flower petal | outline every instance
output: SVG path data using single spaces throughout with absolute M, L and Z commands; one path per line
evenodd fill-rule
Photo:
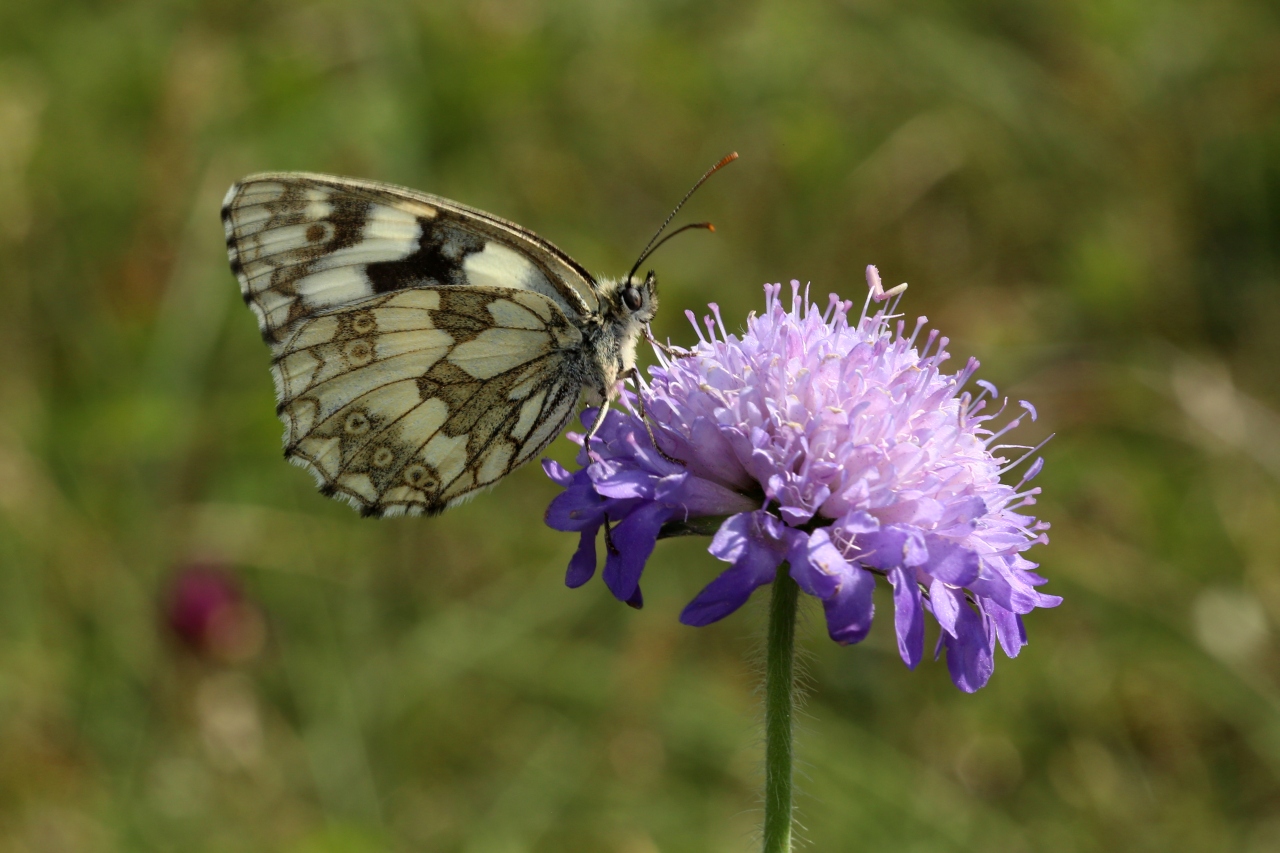
M 924 613 L 919 586 L 913 573 L 901 568 L 896 568 L 888 571 L 888 578 L 893 587 L 895 629 L 900 656 L 909 669 L 914 669 L 922 659 L 924 647 Z
M 654 495 L 654 488 L 657 478 L 645 471 L 639 469 L 596 463 L 589 468 L 595 491 L 607 498 L 620 499 L 652 499 Z
M 557 484 L 563 487 L 569 487 L 573 481 L 574 475 L 558 462 L 552 459 L 543 459 L 541 464 L 545 474 Z
M 843 576 L 848 570 L 848 563 L 831 541 L 826 529 L 820 528 L 807 535 L 800 531 L 791 531 L 788 553 L 791 575 L 805 592 L 824 600 L 835 593 Z
M 921 567 L 931 576 L 952 585 L 966 586 L 977 579 L 981 567 L 977 552 L 938 536 L 930 535 L 925 537 L 927 548 L 926 560 Z
M 961 610 L 967 609 L 962 592 L 949 587 L 941 581 L 935 579 L 930 585 L 930 603 L 932 611 L 944 633 L 954 637 L 956 632 L 956 624 Z
M 604 516 L 605 506 L 604 502 L 589 485 L 574 485 L 555 497 L 549 505 L 545 514 L 545 523 L 554 529 L 569 532 L 577 532 L 598 526 Z
M 782 561 L 782 556 L 772 549 L 762 546 L 758 543 L 749 541 L 732 567 L 723 572 L 700 592 L 690 604 L 685 607 L 680 616 L 680 622 L 692 626 L 705 626 L 725 617 L 743 605 L 757 588 L 773 581 L 777 567 Z
M 904 565 L 910 566 L 921 565 L 928 560 L 928 552 L 923 535 L 917 528 L 904 525 L 886 525 L 878 529 L 857 535 L 855 542 L 860 550 L 854 557 L 858 562 L 884 571 Z
M 692 517 L 728 515 L 754 510 L 760 503 L 716 483 L 688 474 L 675 488 L 659 496 L 666 501 L 679 505 Z
M 983 601 L 983 609 L 989 617 L 994 626 L 1001 646 L 1007 656 L 1011 658 L 1015 658 L 1027 641 L 1024 625 L 1020 616 L 990 601 Z
M 830 637 L 838 643 L 845 645 L 856 643 L 864 639 L 870 630 L 874 613 L 873 594 L 875 583 L 874 575 L 859 566 L 845 563 L 846 570 L 835 593 L 823 602 Z
M 992 653 L 991 638 L 987 635 L 983 618 L 967 605 L 961 605 L 955 625 L 956 635 L 943 634 L 942 641 L 946 649 L 947 666 L 954 684 L 963 691 L 972 693 L 984 686 L 993 672 L 994 660 Z
M 658 534 L 662 526 L 673 515 L 673 508 L 659 504 L 645 503 L 636 507 L 611 530 L 611 539 L 617 554 L 611 551 L 607 558 L 603 577 L 611 592 L 621 601 L 628 602 L 635 595 L 645 563 L 655 547 Z
M 709 550 L 712 555 L 726 562 L 736 562 L 750 545 L 754 528 L 754 513 L 744 512 L 731 516 L 722 523 L 713 537 Z
M 591 529 L 582 531 L 578 547 L 570 561 L 566 574 L 565 584 L 570 588 L 576 588 L 584 584 L 593 577 L 597 566 L 596 541 L 599 525 Z

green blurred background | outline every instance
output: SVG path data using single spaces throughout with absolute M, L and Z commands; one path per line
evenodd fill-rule
M 696 175 L 730 149 L 743 156 L 694 199 L 686 217 L 714 220 L 718 234 L 682 237 L 655 257 L 664 303 L 658 335 L 691 341 L 682 311 L 718 301 L 733 324 L 762 303 L 761 283 L 796 278 L 859 300 L 865 263 L 878 263 L 888 284 L 911 281 L 906 312 L 925 314 L 1004 391 L 1039 404 L 1041 420 L 1020 431 L 1029 444 L 1053 431 L 1039 510 L 1053 525 L 1051 545 L 1032 550 L 1064 605 L 1028 618 L 1029 647 L 973 697 L 956 691 L 939 661 L 909 673 L 897 659 L 886 596 L 872 637 L 857 648 L 836 648 L 811 607 L 803 631 L 811 693 L 800 741 L 802 837 L 817 851 L 1280 851 L 1280 574 L 1280 264 L 1280 12 L 1262 0 L 759 1 L 623 0 L 319 3 L 6 0 L 0 14 L 0 851 L 285 851 L 293 853 L 388 851 L 750 851 L 757 845 L 761 744 L 756 686 L 762 602 L 704 630 L 679 626 L 678 609 L 722 568 L 699 541 L 661 542 L 647 574 L 643 612 L 617 604 L 598 581 L 573 592 L 562 586 L 573 537 L 545 529 L 541 512 L 556 490 L 534 465 L 442 519 L 368 521 L 315 493 L 307 474 L 282 462 L 267 355 L 227 266 L 217 208 L 229 183 L 252 170 L 312 169 L 403 183 L 493 211 L 536 229 L 596 271 L 619 274 Z M 166 589 L 190 565 L 218 566 L 244 590 L 219 644 L 184 645 L 165 626 Z

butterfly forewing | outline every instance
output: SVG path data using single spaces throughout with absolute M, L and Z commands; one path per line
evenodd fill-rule
M 553 300 L 568 317 L 579 318 L 589 313 L 594 292 L 593 277 L 558 248 L 514 223 L 442 198 L 384 184 L 302 173 L 267 173 L 246 178 L 229 190 L 222 212 L 231 265 L 240 282 L 243 297 L 258 316 L 261 333 L 269 341 L 277 340 L 294 322 L 365 298 L 413 287 L 464 286 L 519 288 L 539 293 Z

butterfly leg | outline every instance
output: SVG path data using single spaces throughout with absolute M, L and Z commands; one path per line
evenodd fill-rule
M 611 531 L 612 527 L 612 522 L 606 517 L 603 526 L 606 551 L 613 556 L 620 556 L 621 553 L 615 544 L 613 540 Z
M 595 462 L 599 462 L 603 461 L 599 454 L 591 449 L 591 441 L 602 426 L 611 403 L 610 397 L 606 394 L 602 403 L 593 422 L 584 437 L 583 446 L 587 451 L 589 459 Z
M 669 345 L 661 342 L 656 339 L 652 333 L 650 325 L 646 324 L 644 327 L 644 334 L 647 342 L 656 350 L 660 351 L 669 358 L 684 358 L 691 357 L 694 353 L 691 351 Z
M 635 396 L 636 405 L 640 419 L 644 425 L 649 438 L 656 451 L 668 462 L 685 467 L 684 461 L 671 456 L 662 449 L 657 440 L 651 424 L 646 415 L 642 395 L 638 393 Z M 623 373 L 621 379 L 633 379 L 639 388 L 640 376 L 637 368 L 633 366 Z

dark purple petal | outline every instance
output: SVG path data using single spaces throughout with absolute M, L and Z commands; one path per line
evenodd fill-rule
M 723 572 L 700 592 L 690 604 L 685 607 L 680 616 L 680 621 L 687 625 L 699 627 L 715 622 L 735 611 L 747 601 L 754 590 L 774 580 L 777 567 L 782 561 L 782 554 L 748 539 L 733 566 Z
M 775 566 L 786 557 L 792 539 L 804 535 L 786 527 L 774 516 L 763 510 L 757 510 L 750 512 L 741 512 L 725 520 L 717 531 L 708 550 L 714 556 L 727 562 L 737 562 L 749 548 L 769 550 L 776 558 Z
M 545 523 L 554 529 L 569 532 L 577 532 L 598 526 L 604 515 L 605 503 L 588 485 L 574 485 L 555 497 L 549 505 L 545 514 Z
M 984 601 L 983 607 L 994 626 L 1001 646 L 1008 657 L 1015 658 L 1027 641 L 1025 630 L 1021 617 L 990 601 Z
M 726 519 L 721 525 L 714 536 L 708 550 L 714 556 L 726 562 L 736 562 L 751 545 L 751 541 L 756 535 L 756 521 L 753 513 L 743 512 Z
M 820 528 L 809 535 L 793 530 L 788 551 L 791 575 L 806 593 L 825 600 L 836 592 L 843 574 L 848 571 L 848 564 L 832 543 L 826 529 Z
M 928 552 L 923 534 L 916 528 L 903 525 L 890 525 L 858 535 L 855 541 L 859 551 L 854 557 L 858 562 L 886 571 L 894 567 L 920 565 L 928 560 Z
M 545 474 L 557 484 L 563 487 L 569 487 L 573 481 L 574 475 L 566 469 L 557 461 L 550 459 L 542 459 L 542 467 Z
M 967 609 L 963 593 L 959 590 L 953 589 L 945 585 L 942 581 L 934 580 L 929 587 L 931 610 L 945 634 L 954 636 L 956 632 L 956 623 L 961 610 Z
M 904 535 L 902 547 L 902 564 L 908 567 L 921 566 L 929 560 L 929 551 L 925 543 L 925 535 L 917 528 L 911 527 L 901 531 Z
M 922 659 L 924 647 L 924 613 L 920 590 L 913 571 L 909 572 L 901 567 L 888 571 L 888 578 L 893 587 L 895 626 L 898 646 L 901 658 L 910 669 L 914 669 Z
M 805 507 L 788 506 L 784 506 L 779 509 L 779 513 L 784 521 L 791 526 L 802 526 L 811 519 L 813 515 L 813 511 Z
M 830 637 L 835 641 L 845 645 L 857 643 L 864 639 L 870 630 L 874 613 L 873 596 L 875 581 L 873 574 L 858 566 L 845 563 L 847 569 L 835 593 L 823 602 Z
M 643 470 L 596 463 L 589 468 L 595 491 L 607 498 L 618 499 L 653 499 L 656 477 Z
M 611 538 L 617 553 L 610 552 L 607 557 L 603 577 L 611 592 L 620 600 L 626 602 L 635 595 L 645 563 L 655 547 L 658 534 L 662 526 L 672 515 L 674 509 L 660 504 L 646 503 L 636 507 L 611 530 Z
M 928 574 L 937 579 L 956 586 L 966 586 L 976 580 L 979 574 L 980 564 L 977 552 L 937 536 L 930 535 L 925 538 L 927 549 L 927 561 L 921 566 Z
M 946 661 L 953 683 L 963 691 L 972 693 L 984 686 L 992 674 L 994 666 L 991 638 L 987 635 L 982 617 L 966 604 L 961 604 L 956 622 L 956 637 L 944 633 L 942 640 L 946 653 Z
M 567 571 L 565 583 L 569 588 L 576 588 L 584 584 L 593 577 L 597 566 L 596 541 L 599 525 L 591 529 L 582 531 L 578 547 L 570 561 Z
M 686 476 L 681 478 L 668 478 L 660 482 L 657 491 L 659 500 L 680 506 L 689 517 L 728 515 L 750 511 L 758 507 L 758 502 L 718 484 L 698 477 Z

